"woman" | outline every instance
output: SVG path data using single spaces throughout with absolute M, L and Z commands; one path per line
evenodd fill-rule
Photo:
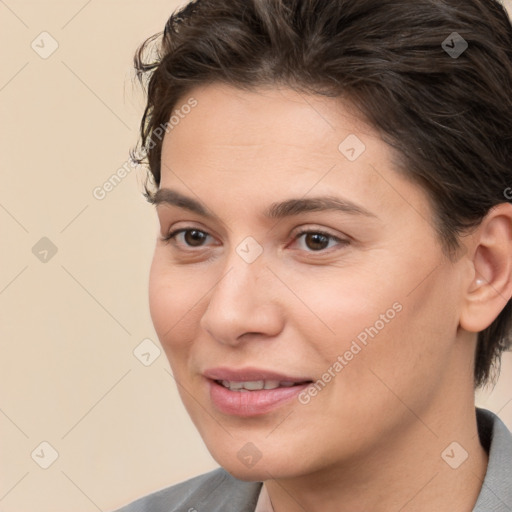
M 211 511 L 262 512 L 512 511 L 512 435 L 496 415 L 475 407 L 474 391 L 497 375 L 501 352 L 510 347 L 512 271 L 512 155 L 512 28 L 503 6 L 492 0 L 205 0 L 190 2 L 167 21 L 156 62 L 145 62 L 144 53 L 155 36 L 140 47 L 135 60 L 140 79 L 148 78 L 148 101 L 141 127 L 142 162 L 147 157 L 152 185 L 145 195 L 156 208 L 161 230 L 150 273 L 150 306 L 153 323 L 170 363 L 183 403 L 220 469 L 149 495 L 121 509 L 125 512 Z

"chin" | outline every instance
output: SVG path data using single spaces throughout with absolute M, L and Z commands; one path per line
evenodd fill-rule
M 283 455 L 281 459 L 276 461 L 274 457 L 267 461 L 264 455 L 251 467 L 243 463 L 239 458 L 237 452 L 231 455 L 226 452 L 219 454 L 211 453 L 216 462 L 226 471 L 236 478 L 243 481 L 263 481 L 271 479 L 278 479 L 296 476 L 299 469 L 295 463 L 290 469 L 288 455 Z
M 256 468 L 249 469 L 245 469 L 238 467 L 237 468 L 221 466 L 236 479 L 248 482 L 264 481 L 270 479 L 269 473 L 263 470 Z M 275 476 L 271 471 L 270 473 Z
M 287 479 L 296 476 L 296 467 L 293 473 L 283 468 L 277 468 L 273 465 L 265 465 L 262 460 L 252 468 L 245 468 L 241 467 L 241 464 L 221 464 L 224 470 L 231 474 L 235 478 L 247 482 L 266 481 L 272 479 Z

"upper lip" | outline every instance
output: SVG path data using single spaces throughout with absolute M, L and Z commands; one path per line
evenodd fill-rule
M 248 367 L 238 369 L 225 367 L 217 367 L 208 369 L 203 372 L 204 376 L 213 380 L 221 380 L 236 382 L 242 382 L 266 380 L 272 380 L 282 382 L 308 382 L 312 380 L 308 377 L 300 377 L 287 375 L 270 370 L 262 369 L 260 368 Z

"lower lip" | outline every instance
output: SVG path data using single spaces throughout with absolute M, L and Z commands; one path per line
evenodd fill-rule
M 241 391 L 232 391 L 211 379 L 208 379 L 210 388 L 210 397 L 215 406 L 222 412 L 226 414 L 247 417 L 265 414 L 275 409 L 296 397 L 301 391 L 308 387 L 311 383 L 306 383 L 289 387 L 283 387 L 266 390 L 265 389 L 245 392 Z

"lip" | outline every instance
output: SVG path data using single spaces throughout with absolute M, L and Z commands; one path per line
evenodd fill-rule
M 206 378 L 208 384 L 210 397 L 215 407 L 222 413 L 242 417 L 259 416 L 270 412 L 284 405 L 290 401 L 311 384 L 312 379 L 305 377 L 299 377 L 281 374 L 273 371 L 255 368 L 233 369 L 224 367 L 206 370 L 203 374 Z M 302 382 L 303 384 L 266 390 L 242 391 L 233 391 L 216 382 L 218 380 L 240 381 L 275 380 L 283 382 Z
M 205 370 L 203 373 L 204 376 L 212 380 L 224 380 L 240 382 L 244 381 L 275 380 L 282 382 L 299 382 L 312 381 L 313 379 L 308 376 L 291 376 L 268 370 L 252 367 L 237 369 L 226 367 L 218 367 Z

